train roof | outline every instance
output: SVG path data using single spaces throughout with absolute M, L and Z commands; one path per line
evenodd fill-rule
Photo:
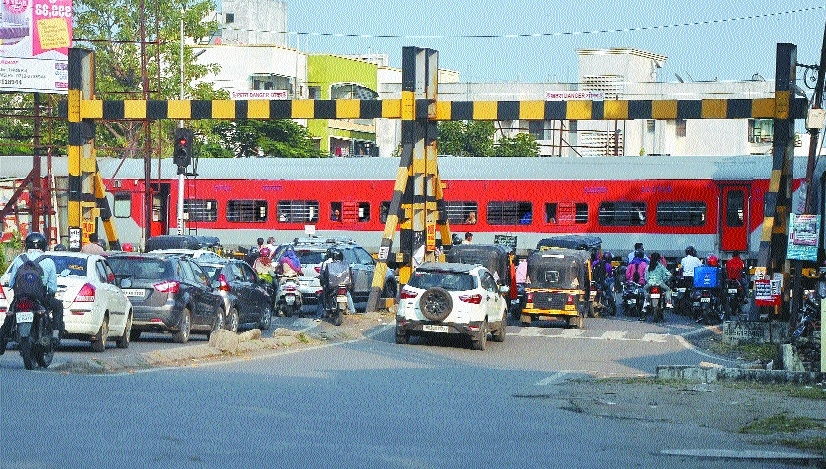
M 772 169 L 772 155 L 744 155 L 740 156 L 657 156 L 566 158 L 552 157 L 508 158 L 468 158 L 445 156 L 439 157 L 439 170 L 442 180 L 558 180 L 633 180 L 688 179 L 737 180 L 768 179 Z M 199 160 L 198 175 L 199 179 L 322 180 L 394 180 L 398 171 L 399 158 L 331 158 L 309 159 L 267 158 L 233 159 L 211 158 Z M 144 161 L 137 159 L 97 158 L 103 178 L 143 179 Z M 31 169 L 31 156 L 1 156 L 0 161 L 0 177 L 25 178 Z M 161 175 L 163 179 L 177 179 L 177 173 L 171 159 L 161 159 Z M 52 161 L 53 175 L 68 175 L 67 157 L 54 157 Z M 797 157 L 795 161 L 794 178 L 804 178 L 806 170 L 806 158 Z M 158 161 L 153 159 L 151 177 L 158 178 Z M 45 175 L 45 157 L 42 166 Z

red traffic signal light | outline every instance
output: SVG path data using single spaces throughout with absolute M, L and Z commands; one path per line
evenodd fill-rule
M 190 165 L 192 153 L 192 132 L 190 129 L 182 128 L 175 128 L 173 159 L 174 163 L 181 169 Z

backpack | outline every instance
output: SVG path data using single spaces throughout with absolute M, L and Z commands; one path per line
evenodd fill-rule
M 47 289 L 43 282 L 43 268 L 38 263 L 46 257 L 41 256 L 35 261 L 31 260 L 25 253 L 20 256 L 23 264 L 19 266 L 15 274 L 13 290 L 16 296 L 29 298 L 35 301 L 44 301 L 47 295 Z

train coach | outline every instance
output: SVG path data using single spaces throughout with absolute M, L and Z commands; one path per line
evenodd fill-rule
M 649 251 L 658 250 L 668 257 L 681 256 L 686 245 L 693 244 L 701 255 L 713 253 L 721 256 L 736 250 L 753 259 L 759 246 L 765 194 L 768 189 L 772 165 L 772 156 L 749 155 L 717 157 L 658 156 L 601 158 L 463 158 L 443 156 L 437 160 L 444 190 L 446 216 L 454 233 L 474 232 L 474 243 L 492 243 L 496 234 L 516 235 L 518 248 L 533 248 L 541 238 L 559 234 L 592 234 L 603 238 L 603 249 L 625 254 L 638 241 Z M 218 236 L 226 246 L 249 246 L 259 237 L 275 236 L 278 241 L 304 236 L 309 229 L 321 236 L 346 236 L 373 251 L 379 246 L 399 164 L 398 158 L 346 158 L 300 159 L 258 158 L 250 159 L 200 159 L 196 177 L 188 177 L 184 184 L 184 207 L 187 231 L 197 230 L 197 235 Z M 143 160 L 98 159 L 119 237 L 124 242 L 141 243 L 145 218 Z M 178 189 L 177 172 L 170 158 L 152 162 L 151 233 L 157 235 L 176 231 Z M 52 169 L 58 189 L 67 172 L 65 158 L 54 158 Z M 796 158 L 793 184 L 796 195 L 805 172 L 805 158 Z M 4 177 L 17 167 L 20 172 L 31 165 L 22 161 L 16 165 L 1 157 Z

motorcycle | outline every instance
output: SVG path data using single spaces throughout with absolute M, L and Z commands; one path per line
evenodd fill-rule
M 693 277 L 678 277 L 675 282 L 675 289 L 674 302 L 675 312 L 681 315 L 687 316 L 691 314 L 692 306 Z
M 693 301 L 692 309 L 694 318 L 699 322 L 710 325 L 716 324 L 725 320 L 726 315 L 718 297 L 715 293 L 713 289 L 705 288 L 699 288 L 694 290 L 692 295 Z
M 340 285 L 330 290 L 330 291 L 325 302 L 325 308 L 327 313 L 327 317 L 331 319 L 332 323 L 336 326 L 340 326 L 343 321 L 343 316 L 349 309 L 347 298 L 347 285 Z
M 278 297 L 276 301 L 276 309 L 280 315 L 290 317 L 294 314 L 300 314 L 302 306 L 302 295 L 299 289 L 299 282 L 297 278 L 293 277 L 280 277 L 278 287 Z
M 623 309 L 623 314 L 627 316 L 641 316 L 644 297 L 644 293 L 643 286 L 634 282 L 626 281 L 623 287 L 622 301 Z
M 26 369 L 31 370 L 37 365 L 46 369 L 52 362 L 55 346 L 52 337 L 53 326 L 52 313 L 38 303 L 27 298 L 16 298 L 6 314 L 14 317 L 8 336 L 3 338 L 3 345 L 8 340 L 16 341 Z
M 605 283 L 595 285 L 596 291 L 595 304 L 599 309 L 599 315 L 604 317 L 607 316 L 616 316 L 616 303 L 613 292 L 608 283 Z M 609 281 L 613 284 L 613 279 Z
M 646 306 L 645 317 L 641 317 L 640 320 L 652 316 L 654 322 L 664 321 L 665 298 L 662 297 L 664 293 L 659 285 L 652 285 L 647 294 L 646 295 Z
M 742 312 L 742 307 L 744 303 L 745 291 L 742 285 L 737 280 L 727 279 L 726 282 L 726 296 L 724 305 L 726 310 L 726 321 L 732 317 L 738 317 Z
M 810 337 L 814 335 L 815 331 L 820 329 L 820 324 L 814 319 L 820 317 L 820 308 L 819 301 L 814 292 L 806 294 L 801 314 L 801 319 L 791 336 L 795 339 L 802 337 Z

